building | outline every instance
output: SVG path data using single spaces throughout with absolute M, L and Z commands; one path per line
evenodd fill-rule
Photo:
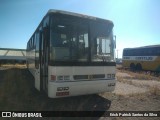
M 26 62 L 26 50 L 24 49 L 18 49 L 4 48 L 0 48 L 0 64 L 4 64 L 11 63 L 13 64 L 18 63 L 25 64 Z

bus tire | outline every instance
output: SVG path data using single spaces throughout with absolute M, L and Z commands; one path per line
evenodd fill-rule
M 131 63 L 130 66 L 131 71 L 135 71 L 136 67 L 134 63 Z
M 136 70 L 139 71 L 143 70 L 142 69 L 142 67 L 140 63 L 139 62 L 136 66 Z

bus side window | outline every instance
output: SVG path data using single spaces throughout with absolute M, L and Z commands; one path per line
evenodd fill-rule
M 155 48 L 155 56 L 160 56 L 160 48 L 156 47 L 158 48 Z
M 36 32 L 35 37 L 36 35 L 36 38 L 35 43 L 36 41 L 35 46 L 35 66 L 37 70 L 39 67 L 39 37 L 40 39 L 39 34 L 40 36 L 39 32 Z
M 160 46 L 157 51 L 157 55 L 160 56 Z

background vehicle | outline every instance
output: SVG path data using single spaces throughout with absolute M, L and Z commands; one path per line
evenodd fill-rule
M 114 51 L 115 47 L 115 43 L 112 31 L 113 25 L 111 21 L 85 15 L 63 11 L 57 10 L 49 10 L 31 37 L 27 44 L 27 66 L 29 70 L 33 75 L 35 79 L 35 88 L 41 91 L 45 91 L 51 98 L 71 96 L 98 93 L 108 91 L 113 91 L 115 87 L 116 80 L 115 75 L 116 71 L 115 70 L 116 63 L 115 62 L 115 53 Z
M 127 67 L 132 69 L 133 70 L 146 70 L 160 72 L 160 45 L 150 45 L 152 46 L 148 46 L 133 48 L 125 48 L 123 51 L 123 67 Z

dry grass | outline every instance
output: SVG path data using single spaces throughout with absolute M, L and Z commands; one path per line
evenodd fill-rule
M 24 68 L 26 68 L 26 64 L 2 64 L 1 67 L 4 68 L 9 68 L 7 69 L 14 68 L 21 68 L 19 69 Z
M 155 80 L 160 81 L 160 78 L 158 77 L 153 76 L 145 72 L 139 72 L 135 73 L 137 72 L 125 71 L 125 73 L 126 73 L 132 76 L 133 77 L 128 77 L 126 78 L 133 79 L 146 80 Z
M 128 76 L 124 77 L 127 79 L 132 79 L 147 80 L 156 80 L 160 81 L 160 75 L 158 76 L 153 73 L 154 72 L 146 71 L 141 71 L 137 72 L 139 71 L 133 72 L 128 69 L 124 69 L 121 65 L 116 66 L 117 68 L 117 72 L 121 72 L 126 73 L 130 75 L 130 77 Z
M 146 88 L 147 90 L 145 93 L 150 93 L 151 95 L 155 95 L 155 96 L 159 95 L 160 97 L 160 87 L 159 89 L 158 85 L 149 86 L 149 85 L 135 83 L 135 82 L 131 80 L 131 81 L 126 80 L 122 80 L 121 82 L 136 86 L 142 88 Z M 136 98 L 141 96 L 143 93 L 144 95 L 144 93 L 138 92 L 136 93 L 131 93 L 127 96 L 135 97 L 136 97 Z
M 160 97 L 160 88 L 157 86 L 153 86 L 152 88 L 151 86 L 149 90 L 152 95 L 157 95 L 155 96 L 159 95 Z
M 133 79 L 126 77 L 117 76 L 117 80 L 120 82 L 125 83 L 132 85 L 133 84 L 131 80 Z
M 135 72 L 127 71 L 127 70 L 124 71 L 123 72 L 122 71 L 118 70 L 118 72 L 120 72 L 121 73 L 122 72 L 122 74 L 118 74 L 117 79 L 119 82 L 121 82 L 121 83 L 125 83 L 125 84 L 133 85 L 137 87 L 144 88 L 147 89 L 147 92 L 152 94 L 152 95 L 160 95 L 160 78 L 159 77 L 156 77 L 149 74 L 145 74 L 145 72 L 141 72 L 141 73 L 134 73 Z M 129 96 L 135 96 L 135 97 L 141 96 L 142 93 L 137 93 L 135 94 L 135 93 L 131 94 Z M 125 74 L 123 74 L 123 72 L 125 72 Z M 128 73 L 126 74 L 126 73 Z M 123 75 L 125 75 L 123 76 Z M 122 75 L 122 76 L 121 75 Z

